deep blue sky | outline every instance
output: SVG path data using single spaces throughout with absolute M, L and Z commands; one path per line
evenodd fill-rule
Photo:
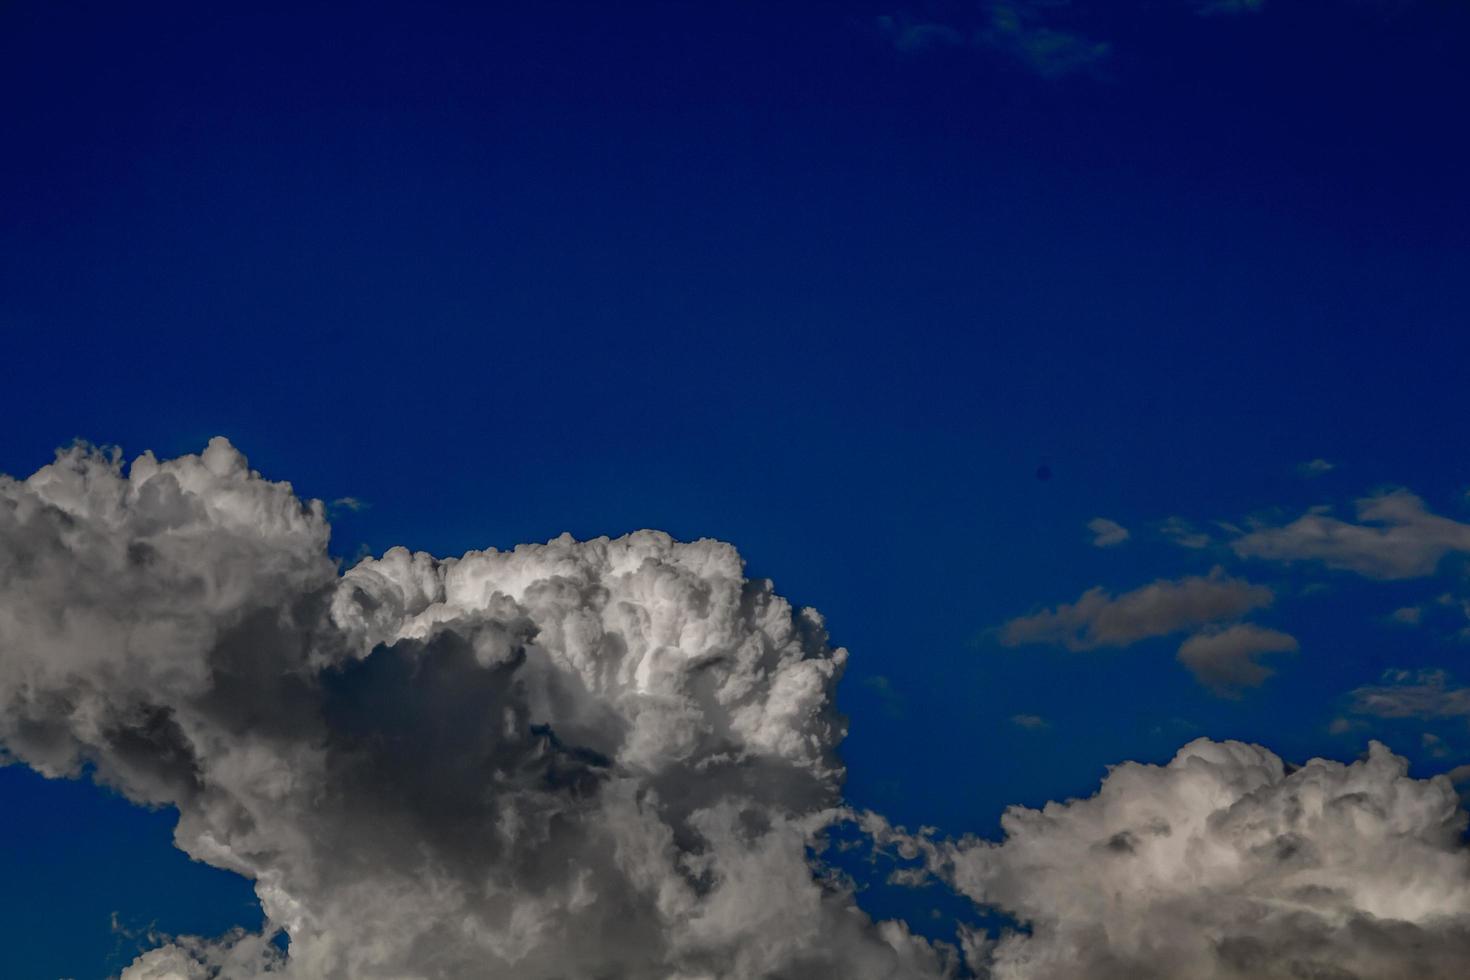
M 788 597 L 820 608 L 854 660 L 843 688 L 851 799 L 906 823 L 990 834 L 1003 807 L 1089 792 L 1109 762 L 1164 759 L 1195 734 L 1260 740 L 1291 758 L 1354 755 L 1376 733 L 1428 774 L 1468 759 L 1429 751 L 1419 726 L 1371 721 L 1345 735 L 1327 731 L 1346 694 L 1391 667 L 1456 669 L 1469 649 L 1445 630 L 1390 628 L 1392 609 L 1467 590 L 1452 559 L 1434 579 L 1385 584 L 1179 548 L 1154 531 L 1164 518 L 1284 520 L 1388 486 L 1409 486 L 1437 513 L 1468 521 L 1470 175 L 1470 6 L 1447 1 L 1269 0 L 1259 12 L 1200 16 L 1186 0 L 1080 1 L 1043 12 L 1051 29 L 1109 44 L 1109 55 L 1064 75 L 1002 43 L 912 43 L 905 26 L 936 25 L 963 39 L 987 29 L 987 4 L 542 3 L 470 10 L 427 4 L 357 8 L 15 2 L 0 8 L 0 337 L 0 471 L 27 475 L 73 438 L 174 455 L 225 433 L 267 474 L 323 499 L 354 496 L 370 506 L 339 517 L 333 549 L 345 556 L 399 544 L 438 553 L 648 527 L 729 540 Z M 126 965 L 137 945 L 111 928 L 211 931 L 259 922 L 247 884 L 171 850 L 172 817 L 10 767 L 0 773 L 0 975 L 97 977 Z M 995 626 L 1100 584 L 1120 593 L 1156 578 L 1205 573 L 1217 561 L 1280 594 L 1258 622 L 1293 632 L 1302 649 L 1240 701 L 1213 697 L 1173 660 L 1179 637 L 1084 653 L 997 644 Z M 1120 548 L 1092 548 L 1085 522 L 1103 515 L 1134 531 Z M 1306 480 L 1297 465 L 1320 456 L 1337 468 Z M 1462 719 L 1434 730 L 1468 750 Z M 1047 719 L 1040 731 L 1011 723 L 1018 712 Z

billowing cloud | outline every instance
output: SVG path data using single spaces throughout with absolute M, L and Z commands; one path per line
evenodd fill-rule
M 228 442 L 216 438 L 202 454 L 163 462 L 74 448 L 24 482 L 0 477 L 0 742 L 16 757 L 50 776 L 76 776 L 90 762 L 98 778 L 138 802 L 177 806 L 176 844 L 194 858 L 253 879 L 269 923 L 265 933 L 177 942 L 139 957 L 125 980 L 271 975 L 316 979 L 385 977 L 914 977 L 946 974 L 944 955 L 894 923 L 872 924 L 836 877 L 817 874 L 808 855 L 840 800 L 842 723 L 831 698 L 847 654 L 830 646 L 819 614 L 792 608 L 766 581 L 746 579 L 736 550 L 717 541 L 676 542 L 657 532 L 435 558 L 398 549 L 340 572 L 327 552 L 328 528 L 320 502 L 302 503 L 288 484 L 265 481 Z M 289 956 L 267 941 L 277 929 L 289 934 Z
M 1290 634 L 1249 623 L 1239 623 L 1221 629 L 1207 630 L 1186 639 L 1178 650 L 1178 658 L 1194 675 L 1198 681 L 1220 696 L 1237 697 L 1244 688 L 1259 687 L 1274 671 L 1258 661 L 1265 654 L 1295 652 L 1298 648 L 1298 642 Z
M 1126 541 L 1130 536 L 1128 529 L 1114 521 L 1101 517 L 1097 517 L 1088 522 L 1087 526 L 1089 531 L 1093 534 L 1092 544 L 1097 547 L 1104 548 L 1114 547 Z
M 1035 643 L 1057 644 L 1072 650 L 1086 650 L 1104 646 L 1124 646 L 1149 638 L 1167 635 L 1206 624 L 1233 619 L 1273 602 L 1273 593 L 1266 587 L 1226 575 L 1218 567 L 1208 576 L 1191 576 L 1175 580 L 1159 580 L 1116 597 L 1100 586 L 1087 590 L 1077 601 L 1007 622 L 1001 629 L 1001 642 L 1010 646 Z
M 1296 770 L 1260 746 L 1202 739 L 1188 744 L 1165 767 L 1128 763 L 1113 768 L 1095 795 L 1034 810 L 1015 806 L 1003 816 L 1004 841 L 935 841 L 887 835 L 976 902 L 1003 910 L 1028 928 L 1005 933 L 994 945 L 977 936 L 967 945 L 994 980 L 1097 980 L 1207 978 L 1214 980 L 1457 980 L 1470 960 L 1470 855 L 1459 839 L 1467 821 L 1449 778 L 1411 779 L 1405 761 L 1374 742 L 1366 759 L 1349 765 L 1315 758 Z
M 1356 501 L 1357 523 L 1342 521 L 1319 507 L 1285 526 L 1259 528 L 1238 538 L 1230 545 L 1238 556 L 1284 562 L 1317 561 L 1330 568 L 1354 572 L 1365 577 L 1384 580 L 1415 578 L 1434 574 L 1444 556 L 1452 552 L 1470 552 L 1470 526 L 1429 512 L 1421 498 L 1405 490 L 1397 490 Z

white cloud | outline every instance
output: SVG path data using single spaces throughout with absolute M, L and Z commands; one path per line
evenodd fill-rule
M 1116 546 L 1126 541 L 1130 536 L 1128 529 L 1109 519 L 1101 517 L 1097 517 L 1088 522 L 1087 526 L 1094 536 L 1092 542 L 1095 547 L 1105 548 Z
M 1409 779 L 1405 762 L 1375 742 L 1367 759 L 1350 765 L 1316 759 L 1290 772 L 1277 756 L 1258 746 L 1202 739 L 1186 745 L 1166 767 L 1128 763 L 1113 768 L 1095 795 L 1034 810 L 1014 806 L 1003 816 L 1004 841 L 900 839 L 902 845 L 978 904 L 1000 908 L 1030 928 L 1003 935 L 993 946 L 970 944 L 977 955 L 987 958 L 992 980 L 1119 980 L 1124 978 L 1270 980 L 1308 977 L 1371 980 L 1458 980 L 1470 959 L 1470 855 L 1459 840 L 1466 821 L 1449 779 Z
M 1042 731 L 1051 727 L 1049 722 L 1039 715 L 1022 713 L 1011 716 L 1011 721 L 1016 726 L 1029 731 Z
M 1298 642 L 1290 634 L 1249 623 L 1238 623 L 1225 628 L 1203 631 L 1185 640 L 1178 650 L 1178 658 L 1194 675 L 1198 681 L 1220 696 L 1237 697 L 1244 688 L 1260 686 L 1275 671 L 1259 662 L 1258 658 L 1266 654 L 1294 652 L 1298 649 Z
M 1259 528 L 1235 540 L 1231 546 L 1238 556 L 1285 562 L 1318 561 L 1330 568 L 1350 571 L 1369 578 L 1391 580 L 1433 575 L 1443 557 L 1450 552 L 1470 552 L 1470 526 L 1429 512 L 1420 498 L 1405 490 L 1398 490 L 1358 500 L 1356 504 L 1357 523 L 1346 522 L 1316 508 L 1286 526 Z
M 1057 644 L 1072 650 L 1085 650 L 1105 646 L 1125 646 L 1144 639 L 1162 636 L 1210 623 L 1232 619 L 1273 602 L 1271 589 L 1226 575 L 1217 567 L 1208 577 L 1192 576 L 1176 580 L 1160 580 L 1116 597 L 1100 586 L 1085 591 L 1076 602 L 1008 621 L 1001 629 L 1001 643 L 1012 646 L 1033 643 Z
M 273 930 L 290 933 L 289 959 L 258 934 L 179 942 L 144 955 L 123 975 L 129 980 L 271 974 L 304 978 L 627 976 L 667 978 L 789 976 L 900 977 L 944 975 L 943 955 L 896 924 L 876 926 L 855 907 L 850 892 L 814 874 L 807 855 L 838 803 L 843 770 L 834 752 L 844 730 L 831 698 L 847 654 L 829 646 L 820 615 L 791 607 L 766 581 L 746 579 L 736 550 L 713 540 L 681 544 L 656 531 L 579 543 L 570 539 L 441 559 L 396 549 L 340 574 L 326 551 L 328 529 L 320 502 L 301 503 L 288 484 L 265 481 L 220 438 L 202 454 L 161 463 L 144 454 L 126 472 L 119 458 L 74 448 L 24 482 L 0 477 L 0 744 L 47 775 L 76 775 L 84 761 L 132 800 L 178 807 L 177 844 L 194 858 L 251 877 Z

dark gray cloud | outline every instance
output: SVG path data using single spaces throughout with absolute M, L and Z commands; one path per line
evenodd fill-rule
M 1294 652 L 1299 648 L 1295 638 L 1286 633 L 1248 623 L 1239 623 L 1220 629 L 1204 631 L 1186 639 L 1178 650 L 1178 658 L 1194 675 L 1198 681 L 1219 696 L 1238 697 L 1243 689 L 1259 686 L 1275 672 L 1258 661 L 1265 654 Z
M 1270 588 L 1225 575 L 1218 567 L 1208 576 L 1192 576 L 1174 580 L 1159 580 L 1116 597 L 1100 586 L 1088 590 L 1075 602 L 1011 620 L 1001 628 L 1000 641 L 1007 646 L 1042 643 L 1059 645 L 1071 650 L 1086 650 L 1107 646 L 1121 646 L 1198 627 L 1205 624 L 1235 619 L 1253 610 L 1267 606 L 1274 600 Z

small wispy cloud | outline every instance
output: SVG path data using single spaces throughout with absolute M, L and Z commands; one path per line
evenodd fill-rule
M 1191 0 L 1191 4 L 1196 14 L 1203 16 L 1234 15 L 1258 13 L 1264 9 L 1266 0 Z
M 871 675 L 863 679 L 863 686 L 873 692 L 881 703 L 884 714 L 891 718 L 903 718 L 907 712 L 906 702 L 902 695 L 895 689 L 890 679 L 883 675 Z
M 1281 527 L 1259 527 L 1230 543 L 1237 556 L 1288 563 L 1313 560 L 1333 569 L 1350 571 L 1368 578 L 1388 580 L 1424 577 L 1435 573 L 1442 558 L 1452 552 L 1470 552 L 1470 525 L 1431 513 L 1421 498 L 1402 488 L 1356 501 L 1356 523 L 1336 518 L 1320 507 Z
M 1028 731 L 1042 731 L 1050 728 L 1052 724 L 1043 717 L 1033 714 L 1019 713 L 1010 717 L 1013 725 Z
M 1271 604 L 1275 596 L 1269 588 L 1227 575 L 1218 566 L 1208 577 L 1192 576 L 1176 580 L 1159 580 L 1116 597 L 1100 586 L 1087 590 L 1076 601 L 1008 621 L 1001 629 L 1002 645 L 1051 644 L 1078 651 L 1107 646 L 1122 647 L 1146 639 L 1197 628 L 1202 625 L 1233 620 L 1249 612 Z
M 1114 547 L 1128 540 L 1130 536 L 1128 529 L 1114 521 L 1103 517 L 1097 517 L 1088 522 L 1087 527 L 1093 535 L 1092 543 L 1095 547 L 1104 548 Z
M 916 17 L 903 11 L 878 17 L 875 22 L 878 29 L 900 52 L 911 53 L 935 49 L 964 47 L 1001 54 L 1044 78 L 1055 79 L 1094 69 L 1109 58 L 1112 52 L 1111 44 L 1047 24 L 1045 12 L 1068 6 L 1047 0 L 991 0 L 981 5 L 981 18 L 969 23 L 953 23 Z
M 1337 468 L 1335 464 L 1323 458 L 1318 457 L 1297 465 L 1296 470 L 1299 475 L 1305 478 L 1312 478 L 1321 476 Z
M 1212 543 L 1212 536 L 1182 517 L 1174 516 L 1166 519 L 1159 525 L 1159 531 L 1166 539 L 1179 546 L 1195 550 L 1206 548 Z
M 1470 688 L 1452 684 L 1448 674 L 1442 670 L 1389 670 L 1383 675 L 1379 684 L 1360 687 L 1351 693 L 1349 710 L 1354 714 L 1391 719 L 1413 718 L 1423 720 L 1470 717 Z

